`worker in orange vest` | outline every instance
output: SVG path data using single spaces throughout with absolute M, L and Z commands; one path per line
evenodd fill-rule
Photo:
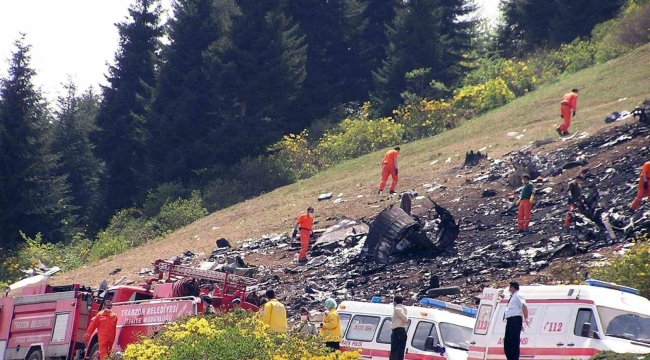
M 534 196 L 535 191 L 534 187 L 530 182 L 530 176 L 525 173 L 522 177 L 522 182 L 524 185 L 521 191 L 520 197 L 516 204 L 519 206 L 517 215 L 517 219 L 518 229 L 520 233 L 530 233 L 529 229 L 529 225 L 531 218 L 532 207 Z
M 387 152 L 384 157 L 382 163 L 382 174 L 381 179 L 379 184 L 378 195 L 381 195 L 384 189 L 389 176 L 393 177 L 390 189 L 390 195 L 395 194 L 395 190 L 398 180 L 398 167 L 397 158 L 400 151 L 400 147 L 395 147 L 394 149 Z
M 87 343 L 90 338 L 96 329 L 98 330 L 99 356 L 99 360 L 105 359 L 110 353 L 116 336 L 117 318 L 116 314 L 112 312 L 112 300 L 106 300 L 104 304 L 104 309 L 96 314 L 92 319 L 84 336 L 84 339 Z
M 292 237 L 295 238 L 299 232 L 301 243 L 301 248 L 298 261 L 300 263 L 307 263 L 307 254 L 311 235 L 313 231 L 314 211 L 313 207 L 308 207 L 307 212 L 299 216 L 296 222 L 293 233 Z
M 561 102 L 561 117 L 564 119 L 564 123 L 559 126 L 556 130 L 560 136 L 569 135 L 568 130 L 570 126 L 571 122 L 571 117 L 576 115 L 578 93 L 579 89 L 572 89 L 572 92 L 565 94 Z
M 630 209 L 633 211 L 635 211 L 642 201 L 643 197 L 647 197 L 647 200 L 650 200 L 650 187 L 649 183 L 650 175 L 650 161 L 647 161 L 642 167 L 639 180 L 639 186 L 637 195 L 633 203 L 631 204 Z

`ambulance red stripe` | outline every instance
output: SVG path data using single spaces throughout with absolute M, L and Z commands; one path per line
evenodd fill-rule
M 419 354 L 408 353 L 404 355 L 404 359 L 419 360 L 447 360 L 444 356 L 437 355 Z M 380 357 L 389 358 L 390 354 L 390 350 L 368 349 L 362 349 L 362 355 L 376 357 Z M 358 349 L 349 348 L 351 349 L 343 349 L 346 351 L 356 350 Z
M 528 300 L 527 298 L 526 303 L 529 304 L 555 304 L 559 303 L 570 304 L 594 304 L 594 301 L 590 300 L 576 299 L 532 299 Z M 500 303 L 503 304 L 507 304 L 509 300 L 501 300 Z
M 592 356 L 600 352 L 600 350 L 593 348 L 520 348 L 520 355 L 529 355 L 556 356 Z M 489 347 L 489 355 L 505 355 L 503 347 Z

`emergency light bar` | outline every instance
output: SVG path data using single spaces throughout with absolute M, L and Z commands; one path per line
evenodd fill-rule
M 424 298 L 419 302 L 423 305 L 426 305 L 442 309 L 452 310 L 474 318 L 477 316 L 477 309 L 465 307 L 460 305 L 442 301 L 429 298 Z
M 616 284 L 593 279 L 589 279 L 585 281 L 585 283 L 590 286 L 606 288 L 610 289 L 619 290 L 619 291 L 636 295 L 639 295 L 639 290 L 634 288 L 624 286 Z

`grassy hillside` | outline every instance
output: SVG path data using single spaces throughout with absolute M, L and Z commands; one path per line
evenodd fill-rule
M 434 137 L 403 145 L 400 157 L 400 183 L 397 190 L 411 188 L 422 191 L 422 183 L 436 181 L 450 185 L 462 183 L 451 170 L 461 165 L 466 151 L 489 147 L 488 154 L 498 157 L 505 152 L 539 139 L 558 137 L 554 129 L 561 120 L 559 116 L 559 103 L 563 94 L 575 87 L 580 89 L 578 113 L 569 131 L 593 133 L 606 126 L 603 120 L 608 113 L 615 110 L 630 110 L 643 99 L 650 98 L 650 44 L 626 56 L 580 72 L 553 84 L 545 86 L 503 107 L 467 122 L 455 129 Z M 177 255 L 186 250 L 210 252 L 217 238 L 224 237 L 235 242 L 269 233 L 290 231 L 296 216 L 308 206 L 315 206 L 319 227 L 332 223 L 324 219 L 338 215 L 353 217 L 369 216 L 387 204 L 374 195 L 380 174 L 379 163 L 384 153 L 380 151 L 336 166 L 313 177 L 212 214 L 176 232 L 161 240 L 56 277 L 52 282 L 59 283 L 77 282 L 95 286 L 117 266 L 123 269 L 115 278 L 137 272 L 155 259 Z M 342 193 L 347 201 L 337 204 L 330 201 L 317 203 L 317 196 L 324 192 Z M 507 136 L 509 132 L 524 133 L 524 137 L 520 140 Z M 561 146 L 561 141 L 549 146 Z M 429 165 L 433 160 L 439 160 L 435 165 Z M 450 164 L 444 161 L 451 157 Z M 360 194 L 368 197 L 357 198 Z

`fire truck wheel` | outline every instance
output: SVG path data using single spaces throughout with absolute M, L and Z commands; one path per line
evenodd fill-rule
M 43 360 L 43 357 L 41 352 L 39 349 L 36 349 L 32 350 L 27 358 L 27 360 Z
M 89 359 L 92 360 L 99 360 L 99 343 L 95 343 L 92 348 L 89 354 L 90 355 Z

